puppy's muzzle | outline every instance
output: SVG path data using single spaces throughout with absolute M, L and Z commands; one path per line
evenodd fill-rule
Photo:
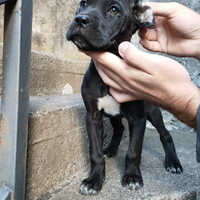
M 84 15 L 78 15 L 77 17 L 76 15 L 75 22 L 77 25 L 77 26 L 81 27 L 85 27 L 86 26 L 90 23 L 90 18 L 89 20 L 88 16 Z

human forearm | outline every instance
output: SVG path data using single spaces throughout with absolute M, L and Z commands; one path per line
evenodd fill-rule
M 184 91 L 179 97 L 177 94 L 177 100 L 175 97 L 175 100 L 170 104 L 163 106 L 161 104 L 161 108 L 162 107 L 170 112 L 175 115 L 178 119 L 186 124 L 191 127 L 195 129 L 196 129 L 197 125 L 196 124 L 196 117 L 198 108 L 200 104 L 200 91 L 192 82 Z

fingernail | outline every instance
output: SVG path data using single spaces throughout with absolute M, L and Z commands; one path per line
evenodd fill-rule
M 124 54 L 124 53 L 129 46 L 127 42 L 122 42 L 119 46 L 119 52 L 120 54 Z

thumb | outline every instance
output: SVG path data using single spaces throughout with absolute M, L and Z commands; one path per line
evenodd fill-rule
M 119 46 L 119 53 L 125 61 L 129 63 L 130 64 L 134 64 L 134 62 L 132 63 L 133 60 L 137 59 L 138 55 L 139 57 L 144 55 L 141 54 L 145 53 L 141 51 L 135 46 L 129 42 L 122 42 Z
M 119 48 L 118 49 L 121 56 L 124 57 L 124 55 L 127 49 L 132 52 L 135 48 L 136 50 L 136 47 L 129 42 L 122 42 L 119 46 Z
M 154 55 L 141 51 L 132 44 L 129 42 L 122 42 L 119 46 L 119 53 L 124 60 L 130 67 L 134 67 L 147 72 L 147 66 L 149 65 L 149 61 L 151 64 L 152 60 L 152 57 L 154 57 Z

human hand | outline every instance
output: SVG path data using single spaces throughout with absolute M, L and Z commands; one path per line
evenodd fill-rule
M 169 58 L 158 55 L 150 54 L 140 51 L 134 46 L 128 42 L 124 42 L 119 47 L 119 52 L 123 59 L 120 58 L 110 53 L 106 52 L 102 53 L 98 52 L 84 52 L 88 55 L 93 58 L 94 62 L 99 74 L 105 83 L 110 86 L 110 91 L 114 98 L 120 103 L 133 100 L 145 100 L 162 107 L 174 114 L 177 118 L 192 127 L 196 128 L 196 114 L 200 101 L 200 93 L 198 89 L 191 81 L 187 70 L 177 62 Z
M 157 17 L 155 21 L 155 29 L 140 28 L 139 35 L 141 38 L 140 42 L 143 47 L 151 51 L 161 52 L 176 56 L 183 56 L 194 57 L 200 60 L 200 15 L 192 10 L 178 3 L 148 3 L 151 7 L 155 16 Z

